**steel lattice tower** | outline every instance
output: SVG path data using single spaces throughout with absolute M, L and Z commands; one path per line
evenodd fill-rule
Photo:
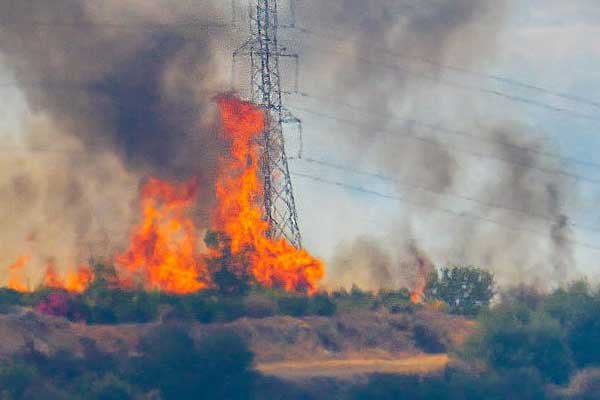
M 247 42 L 234 53 L 234 58 L 239 55 L 250 56 L 251 92 L 252 101 L 264 108 L 267 115 L 267 126 L 262 137 L 262 163 L 261 167 L 265 191 L 264 202 L 265 218 L 270 224 L 270 237 L 284 237 L 297 248 L 301 248 L 301 236 L 298 224 L 297 213 L 285 147 L 283 124 L 289 122 L 300 122 L 283 107 L 280 68 L 280 57 L 291 57 L 297 60 L 297 56 L 283 52 L 278 43 L 278 12 L 276 0 L 251 0 L 250 13 L 249 11 L 251 35 Z

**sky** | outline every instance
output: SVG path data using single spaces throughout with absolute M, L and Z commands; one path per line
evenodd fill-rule
M 600 47 L 595 38 L 600 28 L 600 4 L 593 1 L 536 0 L 532 1 L 513 1 L 507 24 L 498 35 L 493 52 L 470 69 L 484 73 L 497 75 L 562 93 L 569 94 L 597 102 L 600 85 Z M 399 213 L 396 201 L 353 192 L 339 187 L 326 187 L 319 183 L 296 177 L 294 183 L 299 199 L 301 222 L 307 246 L 330 260 L 337 251 L 330 238 L 334 237 L 342 242 L 351 242 L 356 236 L 369 235 L 386 239 L 398 223 L 400 214 L 413 212 L 405 206 Z M 474 102 L 479 106 L 471 112 L 481 118 L 507 117 L 528 127 L 526 134 L 543 137 L 550 147 L 549 151 L 567 158 L 600 163 L 600 122 L 583 119 L 538 107 L 519 104 L 491 95 L 477 94 Z M 348 129 L 330 121 L 316 120 L 312 115 L 300 113 L 305 124 L 304 143 L 304 154 L 336 160 L 357 159 L 352 155 L 344 154 L 344 146 L 335 140 L 327 140 L 328 130 Z M 573 181 L 573 187 L 578 193 L 567 206 L 575 223 L 596 229 L 600 228 L 600 210 L 597 206 L 600 195 L 600 185 L 583 181 Z M 488 79 L 473 79 L 463 74 L 447 73 L 450 78 L 535 99 L 552 105 L 599 117 L 599 108 L 582 106 L 578 103 Z M 572 272 L 572 277 L 583 275 L 596 279 L 600 271 L 598 260 L 599 251 L 588 246 L 600 246 L 600 234 L 587 230 L 575 230 L 575 236 L 578 243 L 575 247 L 577 266 Z M 337 171 L 324 172 L 320 167 L 311 168 L 299 162 L 291 164 L 294 168 L 391 194 L 398 194 L 393 188 L 382 186 L 371 179 Z M 423 240 L 438 264 L 458 262 L 461 257 L 445 246 L 443 240 L 432 240 L 432 229 L 423 230 Z M 600 167 L 574 162 L 564 162 L 559 168 L 597 181 L 600 177 Z M 452 235 L 453 218 L 441 213 L 432 213 L 430 217 L 438 221 L 440 236 Z M 444 88 L 433 87 L 427 96 L 447 95 L 450 101 L 461 102 L 473 94 L 454 90 L 444 94 Z M 446 61 L 449 65 L 462 66 L 461 59 Z M 364 169 L 373 171 L 369 161 L 363 161 Z M 467 261 L 478 263 L 476 258 Z
M 286 106 L 303 120 L 302 146 L 296 129 L 286 130 L 289 157 L 298 158 L 301 146 L 304 160 L 289 160 L 305 247 L 330 264 L 330 276 L 337 277 L 342 273 L 335 260 L 342 248 L 360 237 L 371 237 L 391 252 L 410 235 L 436 264 L 466 263 L 480 265 L 486 263 L 478 251 L 466 250 L 452 240 L 464 230 L 465 215 L 478 215 L 478 205 L 444 195 L 415 196 L 410 186 L 401 187 L 373 177 L 316 165 L 306 160 L 322 160 L 364 171 L 388 175 L 395 170 L 381 172 L 380 147 L 373 145 L 388 139 L 373 135 L 361 140 L 361 131 L 317 114 L 322 114 L 355 120 L 368 120 L 369 116 L 345 109 L 331 102 L 320 102 L 308 97 L 285 95 Z M 600 210 L 597 206 L 600 194 L 600 179 L 600 158 L 600 107 L 501 82 L 496 80 L 444 68 L 438 75 L 440 82 L 428 83 L 398 97 L 395 108 L 387 111 L 403 117 L 414 117 L 431 124 L 451 129 L 473 131 L 493 120 L 522 126 L 523 140 L 541 139 L 544 144 L 540 151 L 558 154 L 565 159 L 558 164 L 551 158 L 543 158 L 543 167 L 563 170 L 589 179 L 570 180 L 573 192 L 562 206 L 574 224 L 592 229 L 573 229 L 572 239 L 576 265 L 569 271 L 568 278 L 586 275 L 594 279 L 600 278 Z M 468 69 L 483 74 L 505 77 L 556 92 L 584 98 L 600 104 L 600 43 L 595 39 L 600 32 L 600 4 L 593 0 L 511 0 L 501 29 L 494 33 L 493 49 L 467 63 L 459 43 L 454 45 L 457 51 L 445 55 L 444 64 Z M 294 40 L 295 33 L 284 33 L 286 39 L 299 42 L 297 49 L 301 56 L 299 89 L 303 92 L 336 97 L 339 101 L 353 103 L 353 98 L 339 98 L 332 74 L 336 73 L 327 57 L 310 49 L 336 49 L 336 41 L 317 39 L 307 47 L 307 37 Z M 0 84 L 3 106 L 0 110 L 0 133 L 18 142 L 27 118 L 34 114 L 18 87 Z M 453 193 L 468 193 L 471 187 L 484 187 L 488 181 L 493 181 L 496 162 L 466 158 Z M 445 85 L 449 81 L 511 94 L 570 111 L 564 112 L 508 100 L 496 95 Z M 412 200 L 407 202 L 315 181 L 301 174 L 362 188 L 369 191 Z M 298 1 L 298 23 L 323 32 L 337 29 L 335 25 L 319 26 L 319 21 L 303 20 L 303 2 Z M 463 138 L 457 144 L 463 149 L 486 152 L 486 146 L 477 141 Z M 14 82 L 14 77 L 0 55 L 0 82 Z M 481 220 L 484 232 L 490 224 L 490 235 L 497 235 L 492 226 L 510 237 L 512 231 Z M 407 63 L 411 71 L 430 71 L 430 66 L 412 60 Z M 484 20 L 469 27 L 475 35 L 488 29 L 488 21 Z M 393 138 L 384 144 L 393 153 L 393 147 L 406 144 Z M 506 274 L 506 281 L 521 278 L 518 273 L 529 273 L 532 269 Z M 502 273 L 506 260 L 501 259 L 491 268 Z M 292 68 L 283 68 L 287 81 L 293 80 Z M 411 205 L 413 201 L 434 205 L 430 208 Z M 573 113 L 589 115 L 597 119 L 576 117 Z M 411 98 L 411 106 L 407 108 L 405 97 Z M 536 268 L 538 261 L 531 261 L 531 268 Z M 385 92 L 385 82 L 382 78 L 381 91 Z M 540 243 L 540 251 L 544 251 L 546 244 Z M 512 221 L 498 220 L 510 226 Z M 535 279 L 544 279 L 542 273 Z

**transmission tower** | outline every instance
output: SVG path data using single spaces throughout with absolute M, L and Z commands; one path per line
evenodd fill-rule
M 241 55 L 250 57 L 251 95 L 252 101 L 263 108 L 267 116 L 267 123 L 262 139 L 261 171 L 264 184 L 264 202 L 265 218 L 270 224 L 270 235 L 275 238 L 284 237 L 297 248 L 301 248 L 301 235 L 299 230 L 297 214 L 285 146 L 283 127 L 286 123 L 301 123 L 290 112 L 283 107 L 280 68 L 280 58 L 285 57 L 292 58 L 298 66 L 298 55 L 287 53 L 278 43 L 278 15 L 277 0 L 250 0 L 249 16 L 251 36 L 234 54 L 234 66 L 236 57 Z

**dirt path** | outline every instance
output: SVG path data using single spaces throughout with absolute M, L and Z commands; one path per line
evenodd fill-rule
M 298 362 L 287 362 L 259 363 L 256 368 L 264 374 L 277 376 L 283 378 L 339 377 L 367 374 L 380 373 L 409 374 L 427 374 L 436 372 L 446 368 L 450 358 L 445 354 L 437 355 L 421 355 L 411 356 L 394 360 L 374 359 L 352 359 L 330 360 Z

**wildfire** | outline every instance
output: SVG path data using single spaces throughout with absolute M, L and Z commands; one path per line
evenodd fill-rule
M 64 278 L 60 276 L 54 263 L 51 259 L 47 264 L 42 283 L 43 286 L 55 288 L 61 288 L 73 292 L 81 292 L 85 291 L 93 279 L 93 272 L 89 266 L 81 266 L 75 269 L 69 269 Z M 31 256 L 25 255 L 18 258 L 8 269 L 9 270 L 7 287 L 23 293 L 32 291 L 23 272 L 23 268 L 31 261 Z
M 85 291 L 93 279 L 93 272 L 89 266 L 81 266 L 75 269 L 69 269 L 65 277 L 63 278 L 59 275 L 52 260 L 48 262 L 43 281 L 43 286 L 54 288 L 61 288 L 71 292 L 77 292 L 79 293 Z
M 268 236 L 269 226 L 261 210 L 264 188 L 259 176 L 260 155 L 259 140 L 266 124 L 264 112 L 252 104 L 240 100 L 232 96 L 223 96 L 218 101 L 222 122 L 221 134 L 229 144 L 230 152 L 227 157 L 222 157 L 219 162 L 218 177 L 216 188 L 218 204 L 213 216 L 213 222 L 215 229 L 224 233 L 231 239 L 231 254 L 245 256 L 252 274 L 258 283 L 271 287 L 282 287 L 288 290 L 304 290 L 313 293 L 324 274 L 324 268 L 321 261 L 313 257 L 305 250 L 297 249 L 284 239 L 273 239 Z
M 14 290 L 21 292 L 27 292 L 29 288 L 28 287 L 25 276 L 23 273 L 23 269 L 29 261 L 31 257 L 26 255 L 20 257 L 9 267 L 8 282 L 7 287 Z
M 130 248 L 122 254 L 117 255 L 116 261 L 120 268 L 119 272 L 121 285 L 129 287 L 140 283 L 147 288 L 181 294 L 194 292 L 206 287 L 204 280 L 205 267 L 197 252 L 198 238 L 197 229 L 189 215 L 196 199 L 198 187 L 194 179 L 177 185 L 155 179 L 150 179 L 143 188 L 141 199 L 143 219 L 140 225 L 136 227 L 130 239 Z
M 411 300 L 414 304 L 418 304 L 423 303 L 424 299 L 424 293 L 427 286 L 427 280 L 429 272 L 433 267 L 429 260 L 421 256 L 417 257 L 416 276 L 416 282 L 414 287 L 411 293 Z
M 222 234 L 226 239 L 227 245 L 210 249 L 206 255 L 199 250 L 199 230 L 195 225 L 192 216 L 198 195 L 198 184 L 194 179 L 180 183 L 172 183 L 150 178 L 143 187 L 140 196 L 141 222 L 132 230 L 127 250 L 115 255 L 116 273 L 116 284 L 126 288 L 139 287 L 179 294 L 193 293 L 211 286 L 207 260 L 229 254 L 234 261 L 230 267 L 240 270 L 240 276 L 250 275 L 259 284 L 270 287 L 280 287 L 290 291 L 304 291 L 313 294 L 324 274 L 323 263 L 304 250 L 296 248 L 283 238 L 269 238 L 269 223 L 265 220 L 263 210 L 264 186 L 259 174 L 261 148 L 259 140 L 267 122 L 263 111 L 250 103 L 244 102 L 232 96 L 223 96 L 217 100 L 222 122 L 221 135 L 228 145 L 228 153 L 219 159 L 216 188 L 217 201 L 212 213 L 211 230 Z M 93 273 L 90 267 L 71 268 L 61 277 L 53 262 L 49 262 L 46 268 L 43 285 L 75 292 L 83 292 L 93 280 Z M 20 257 L 9 269 L 8 287 L 21 291 L 28 291 L 22 271 L 30 257 Z

